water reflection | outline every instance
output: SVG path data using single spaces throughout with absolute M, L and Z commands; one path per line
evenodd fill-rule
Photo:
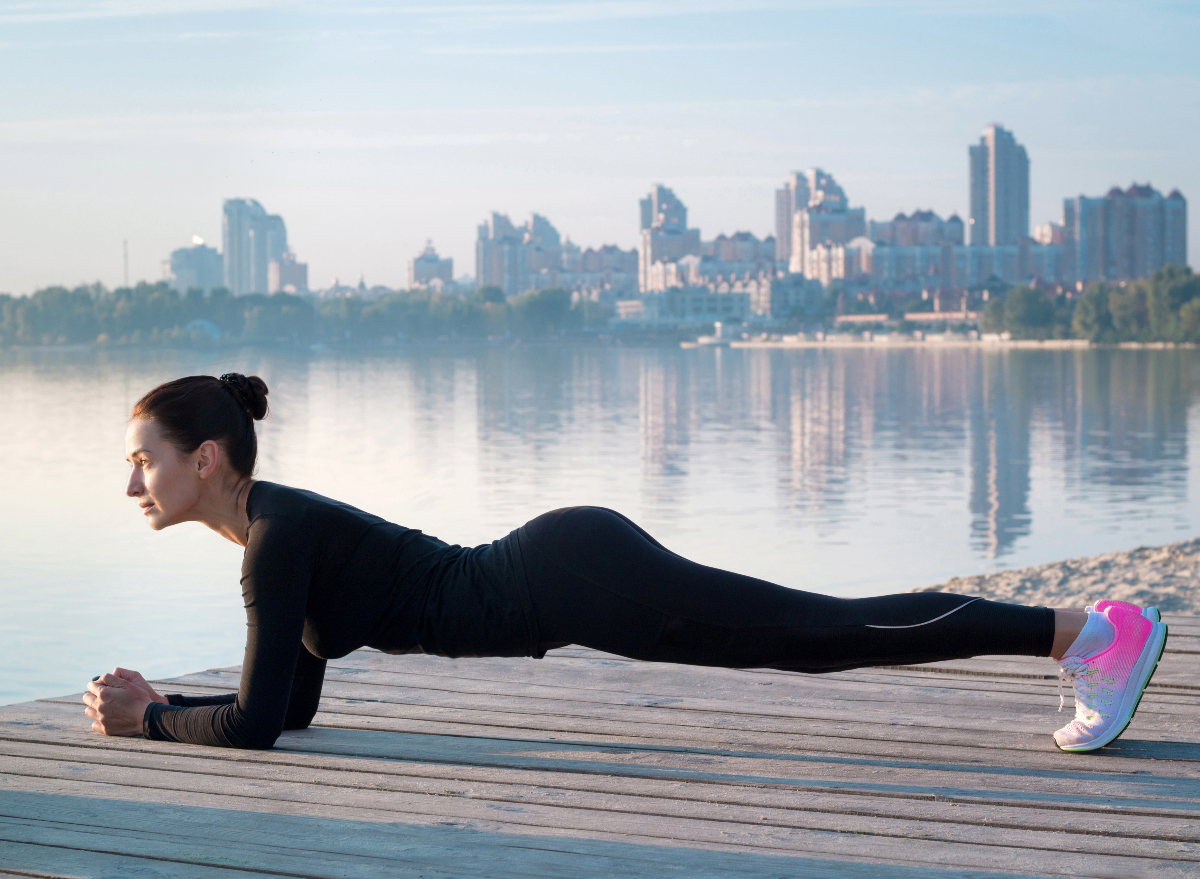
M 263 375 L 271 386 L 271 415 L 260 427 L 260 477 L 322 492 L 458 543 L 489 541 L 549 508 L 589 502 L 619 508 L 683 555 L 791 586 L 852 596 L 897 591 L 985 570 L 1180 539 L 1200 531 L 1189 446 L 1200 353 L 1192 350 L 988 350 L 983 348 L 742 350 L 544 347 L 348 352 L 0 352 L 0 455 L 9 465 L 0 493 L 0 682 L 0 701 L 69 690 L 78 678 L 121 663 L 164 675 L 237 660 L 245 627 L 237 579 L 241 551 L 190 525 L 152 535 L 123 496 L 122 436 L 129 407 L 148 387 L 181 374 L 238 371 Z

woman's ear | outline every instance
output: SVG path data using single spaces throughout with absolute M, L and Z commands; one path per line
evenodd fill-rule
M 219 444 L 212 440 L 206 440 L 197 448 L 196 460 L 197 475 L 202 479 L 210 478 L 216 471 L 219 465 L 221 457 L 221 450 Z

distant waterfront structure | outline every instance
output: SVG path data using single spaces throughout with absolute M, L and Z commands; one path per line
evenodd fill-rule
M 477 229 L 475 286 L 479 288 L 491 286 L 499 287 L 508 298 L 534 289 L 561 288 L 571 291 L 575 300 L 606 301 L 635 292 L 637 288 L 637 252 L 623 250 L 613 245 L 582 249 L 568 238 L 564 240 L 553 224 L 544 216 L 534 212 L 522 226 L 515 226 L 506 214 L 494 212 Z
M 647 196 L 640 200 L 640 232 L 638 252 L 638 274 L 639 290 L 645 292 L 649 290 L 652 267 L 655 263 L 666 263 L 675 262 L 687 256 L 700 254 L 700 233 L 698 229 L 689 229 L 687 225 L 687 208 L 671 189 L 660 184 L 655 186 Z
M 1049 222 L 1040 225 L 1035 228 L 1033 236 L 1034 241 L 1042 245 L 1055 244 L 1064 244 L 1064 227 L 1057 223 Z
M 291 294 L 308 292 L 308 264 L 298 262 L 292 252 L 288 249 L 279 260 L 272 260 L 268 265 L 268 277 L 267 292 L 271 294 L 280 292 L 293 293 Z
M 931 210 L 916 210 L 909 216 L 902 212 L 895 215 L 892 220 L 868 222 L 867 237 L 876 243 L 900 247 L 916 246 L 957 245 L 964 245 L 964 223 L 955 213 L 945 220 Z
M 428 239 L 425 247 L 420 254 L 410 259 L 408 263 L 407 284 L 409 289 L 436 287 L 441 289 L 450 287 L 453 283 L 453 259 L 439 257 L 432 241 Z
M 761 240 L 748 231 L 740 231 L 728 236 L 723 233 L 710 241 L 700 241 L 700 253 L 692 253 L 675 260 L 656 260 L 651 264 L 642 289 L 643 293 L 660 292 L 676 287 L 703 287 L 710 290 L 742 291 L 762 279 L 764 288 L 775 275 L 777 266 L 775 241 L 771 236 Z
M 817 246 L 829 247 L 844 244 L 867 233 L 865 208 L 850 208 L 845 194 L 832 175 L 818 168 L 811 168 L 804 172 L 808 196 L 807 204 L 796 207 L 791 228 L 792 240 L 788 267 L 790 271 L 808 278 L 818 278 L 819 271 L 815 262 Z
M 556 228 L 544 217 L 534 212 L 523 226 L 517 228 L 505 214 L 493 212 L 485 223 L 478 225 L 476 247 L 476 282 L 479 287 L 494 286 L 502 288 L 506 297 L 518 295 L 533 287 L 531 277 L 545 271 L 554 271 L 562 268 L 562 243 Z
M 867 233 L 843 243 L 823 242 L 810 249 L 806 268 L 807 276 L 827 286 L 836 281 L 849 281 L 861 286 L 910 294 L 928 290 L 949 292 L 983 284 L 994 278 L 1007 283 L 1024 283 L 1035 277 L 1051 284 L 1064 281 L 1064 248 L 1061 241 L 1041 243 L 1025 238 L 1011 245 L 966 245 L 962 220 L 954 215 L 944 220 L 932 211 L 914 211 L 911 215 L 898 214 L 890 221 L 870 221 Z
M 190 289 L 198 289 L 207 293 L 224 285 L 223 260 L 219 251 L 205 244 L 204 239 L 199 236 L 193 236 L 193 246 L 173 250 L 164 267 L 164 274 L 171 286 L 183 295 Z
M 1148 276 L 1166 264 L 1187 265 L 1187 201 L 1177 189 L 1165 197 L 1150 185 L 1133 184 L 1125 191 L 1115 186 L 1103 197 L 1080 196 L 1064 200 L 1062 231 L 1070 280 L 1082 282 L 1131 280 Z
M 282 262 L 288 251 L 286 229 L 282 216 L 269 214 L 255 199 L 235 198 L 224 201 L 222 223 L 224 259 L 224 286 L 235 295 L 267 292 L 269 288 L 269 264 L 273 261 Z
M 1011 132 L 994 123 L 985 128 L 979 144 L 969 147 L 970 225 L 969 244 L 976 246 L 1016 245 L 1029 236 L 1029 161 L 1025 148 L 1018 144 Z
M 791 252 L 793 219 L 797 210 L 808 206 L 809 190 L 807 175 L 802 172 L 792 172 L 785 181 L 784 186 L 775 192 L 775 233 L 776 259 L 786 264 L 790 260 Z

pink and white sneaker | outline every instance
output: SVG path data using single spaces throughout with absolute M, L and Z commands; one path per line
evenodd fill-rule
M 1104 602 L 1097 603 L 1095 611 L 1103 613 L 1115 629 L 1115 637 L 1109 647 L 1091 657 L 1068 655 L 1061 660 L 1060 688 L 1064 680 L 1073 683 L 1076 707 L 1076 719 L 1053 734 L 1056 745 L 1063 751 L 1090 751 L 1107 745 L 1121 735 L 1132 719 L 1145 688 L 1153 675 L 1166 644 L 1167 626 L 1159 620 L 1157 610 L 1150 608 L 1153 618 L 1138 607 L 1124 602 Z

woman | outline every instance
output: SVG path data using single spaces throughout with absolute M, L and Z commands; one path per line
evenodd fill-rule
M 926 662 L 988 654 L 1052 656 L 1076 689 L 1077 718 L 1053 735 L 1058 748 L 1081 751 L 1102 747 L 1124 731 L 1161 655 L 1168 631 L 1155 610 L 1107 601 L 1085 610 L 1024 607 L 945 593 L 919 593 L 850 600 L 807 593 L 691 562 L 667 550 L 627 518 L 606 508 L 576 507 L 546 513 L 491 544 L 464 549 L 318 495 L 253 479 L 257 448 L 254 422 L 266 416 L 268 388 L 258 376 L 184 377 L 156 387 L 135 404 L 127 433 L 128 495 L 137 499 L 152 530 L 196 520 L 245 549 L 241 580 L 249 632 L 238 694 L 200 697 L 158 695 L 137 672 L 119 668 L 92 681 L 83 699 L 94 730 L 106 734 L 242 748 L 270 748 L 282 730 L 306 728 L 317 710 L 326 661 L 367 645 L 389 653 L 423 652 L 448 656 L 542 656 L 552 647 L 579 644 L 637 659 L 725 667 L 762 667 L 816 673 L 866 666 Z

